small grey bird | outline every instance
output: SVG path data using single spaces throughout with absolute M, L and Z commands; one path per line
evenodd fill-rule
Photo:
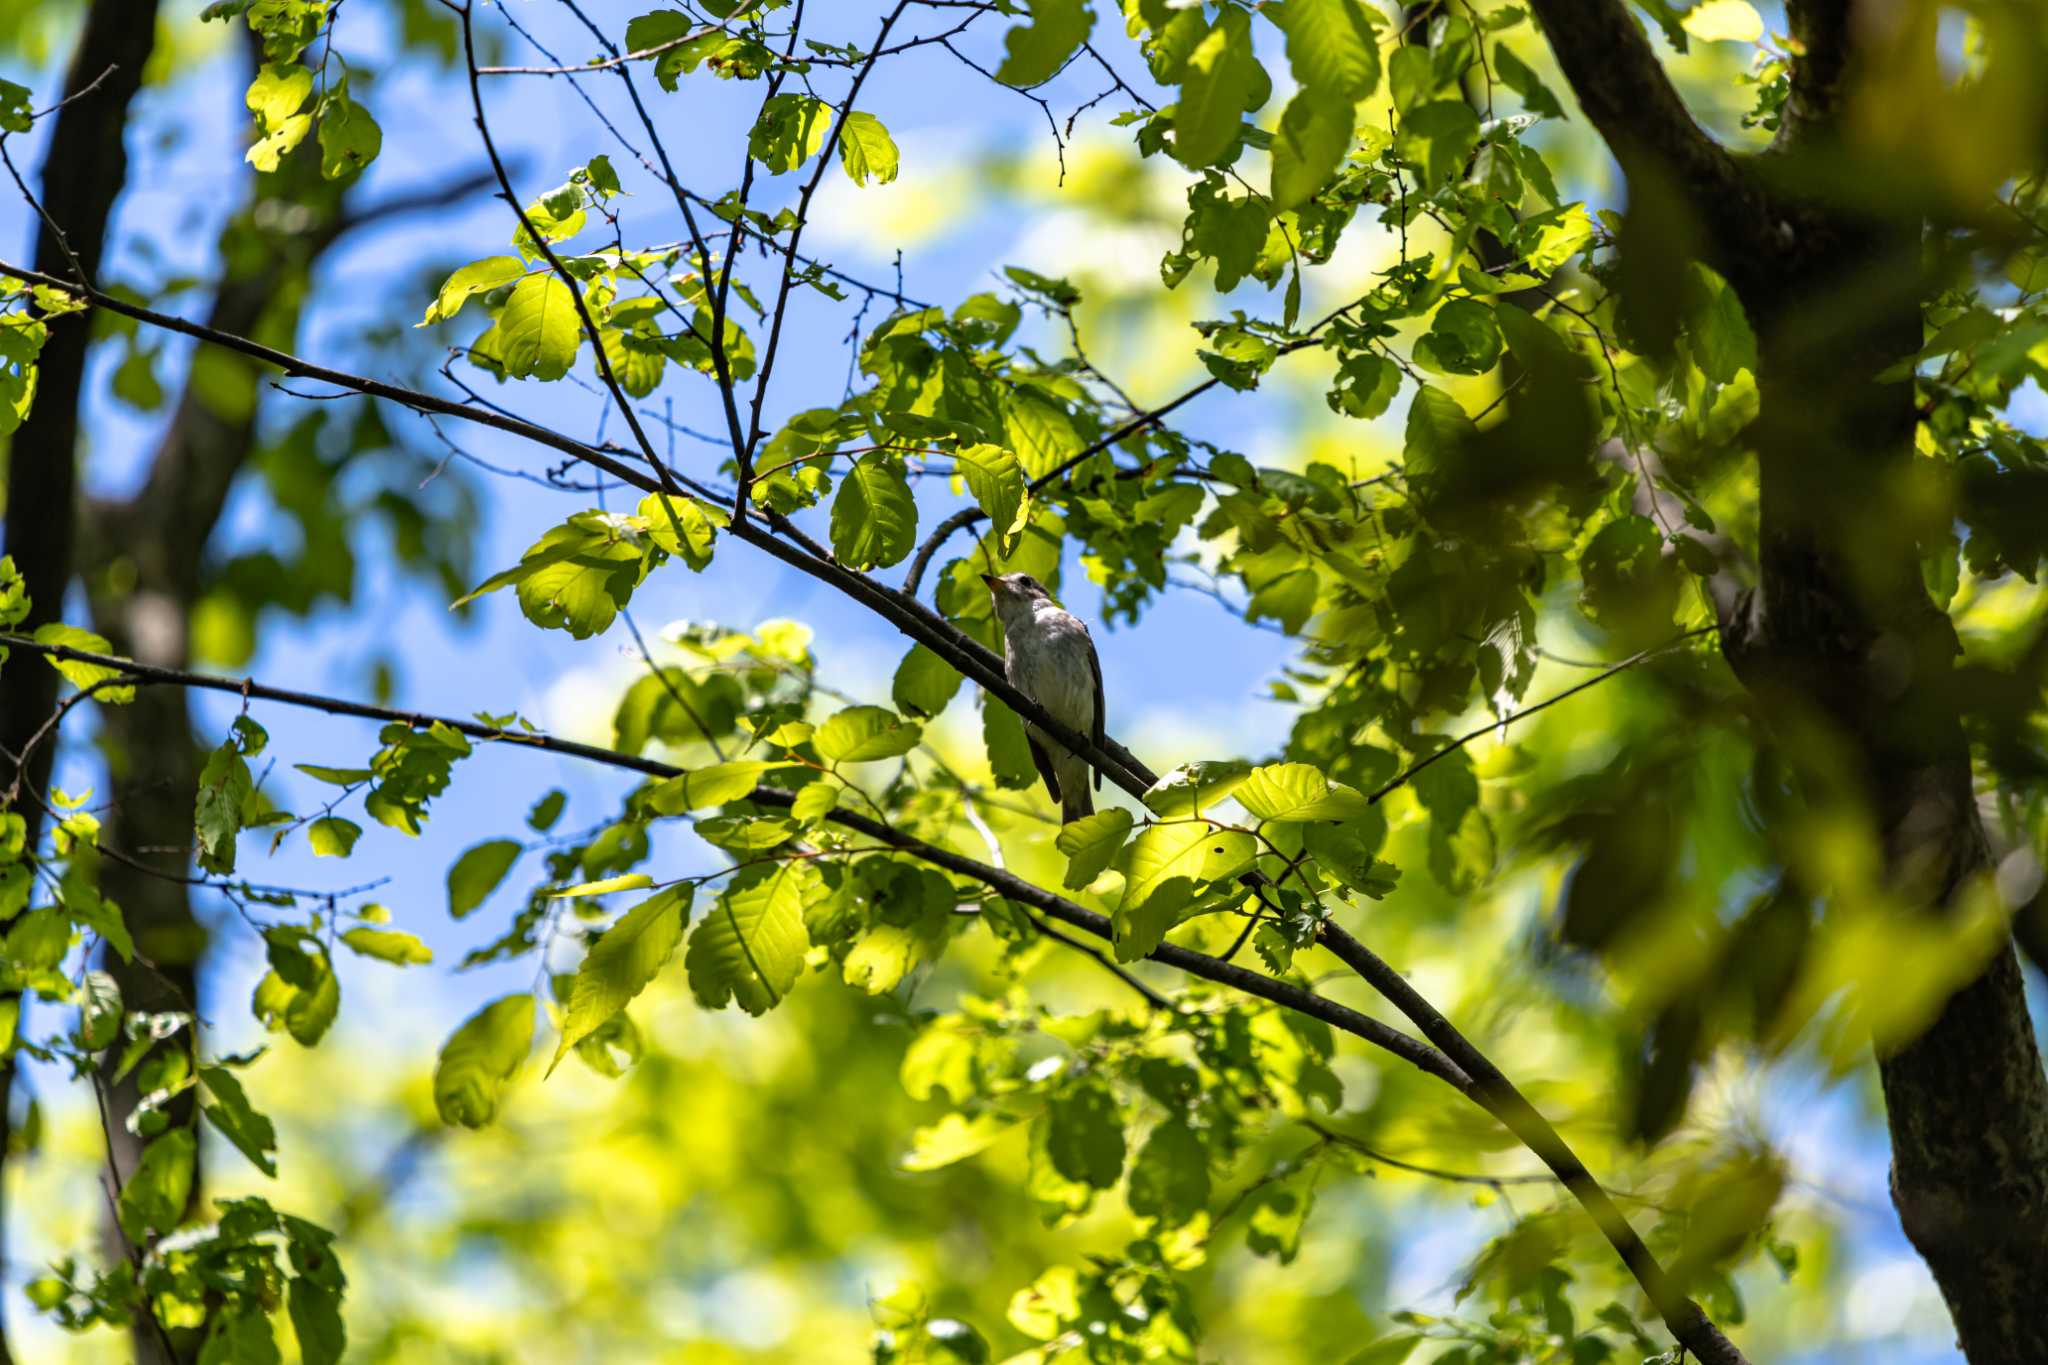
M 983 575 L 1004 633 L 1007 680 L 1054 717 L 1100 746 L 1104 735 L 1104 694 L 1098 657 L 1085 624 L 1055 603 L 1046 588 L 1028 574 Z M 1090 788 L 1090 763 L 1027 722 L 1025 728 L 1033 760 L 1052 798 L 1061 804 L 1063 822 L 1072 822 L 1094 812 Z M 1100 787 L 1100 773 L 1095 773 L 1093 785 Z

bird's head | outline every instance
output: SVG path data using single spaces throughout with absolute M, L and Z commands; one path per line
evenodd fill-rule
M 1032 576 L 1026 573 L 997 574 L 981 574 L 982 581 L 988 586 L 997 605 L 1027 605 L 1042 601 L 1052 601 L 1049 591 Z
M 1011 573 L 1002 575 L 982 574 L 982 579 L 990 590 L 997 618 L 1003 623 L 1006 631 L 1031 620 L 1043 606 L 1054 606 L 1050 593 L 1038 580 L 1026 573 Z

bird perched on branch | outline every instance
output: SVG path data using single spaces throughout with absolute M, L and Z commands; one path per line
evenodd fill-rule
M 1006 675 L 1009 681 L 1056 719 L 1090 739 L 1099 749 L 1104 735 L 1104 694 L 1098 657 L 1085 624 L 1055 603 L 1046 588 L 1026 573 L 983 575 L 1004 633 Z M 1063 822 L 1071 822 L 1093 813 L 1089 763 L 1027 721 L 1025 729 L 1033 760 L 1052 798 L 1061 804 Z M 1101 773 L 1095 772 L 1092 781 L 1099 789 Z

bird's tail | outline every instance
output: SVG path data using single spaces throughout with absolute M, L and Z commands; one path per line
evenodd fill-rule
M 1074 759 L 1063 765 L 1059 776 L 1062 799 L 1062 823 L 1069 823 L 1094 813 L 1094 808 L 1089 781 L 1089 770 L 1085 760 Z

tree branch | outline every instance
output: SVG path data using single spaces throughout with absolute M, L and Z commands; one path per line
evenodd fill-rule
M 474 721 L 372 705 L 343 698 L 139 662 L 0 633 L 0 642 L 28 653 L 105 667 L 137 682 L 207 690 L 337 715 L 422 728 L 440 724 L 479 741 L 530 748 L 658 778 L 680 777 L 687 770 L 657 760 L 540 733 L 490 726 Z M 1318 1019 L 1390 1053 L 1468 1094 L 1472 1079 L 1436 1049 L 1381 1022 L 1296 985 L 1176 945 L 1163 944 L 1151 959 Z M 826 818 L 926 862 L 980 882 L 1003 895 L 1094 937 L 1107 940 L 1114 934 L 1109 919 L 1014 875 L 918 839 L 877 819 L 847 810 L 835 810 Z M 747 798 L 763 805 L 786 809 L 794 803 L 794 792 L 759 786 Z
M 1780 230 L 1781 215 L 1758 180 L 1739 159 L 1697 125 L 1665 71 L 1640 22 L 1622 0 L 1531 0 L 1531 7 L 1583 112 L 1621 165 L 1630 185 L 1632 205 L 1647 194 L 1675 195 L 1702 228 L 1711 259 L 1730 280 L 1761 274 L 1766 262 L 1776 262 L 1792 244 Z

